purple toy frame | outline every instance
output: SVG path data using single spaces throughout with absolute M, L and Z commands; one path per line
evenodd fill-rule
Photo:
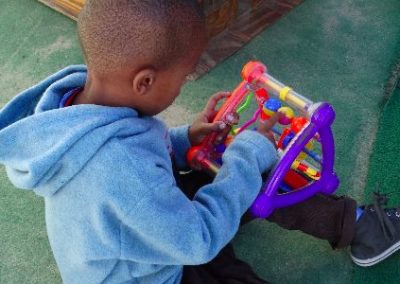
M 333 108 L 327 103 L 321 103 L 313 113 L 309 125 L 294 138 L 279 162 L 273 170 L 264 188 L 251 207 L 251 212 L 256 216 L 262 218 L 268 217 L 272 213 L 274 209 L 282 207 L 289 206 L 307 199 L 319 192 L 326 194 L 332 194 L 339 185 L 339 181 L 334 172 L 334 144 L 333 135 L 330 127 L 334 120 L 335 116 Z M 323 156 L 321 178 L 309 185 L 298 190 L 278 195 L 277 191 L 282 181 L 284 176 L 289 169 L 294 160 L 305 146 L 309 140 L 313 138 L 319 132 L 322 148 Z

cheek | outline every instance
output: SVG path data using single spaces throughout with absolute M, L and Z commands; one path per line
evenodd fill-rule
M 181 91 L 181 87 L 179 87 L 179 88 L 175 90 L 174 94 L 175 94 L 174 98 L 178 97 Z
M 173 88 L 170 85 L 168 89 L 166 88 L 162 90 L 160 90 L 162 95 L 161 99 L 160 97 L 160 102 L 162 101 L 164 105 L 166 105 L 168 106 L 172 104 L 179 95 L 180 93 L 180 88 Z
M 175 89 L 172 93 L 171 91 L 171 94 L 169 98 L 169 104 L 172 104 L 179 95 L 180 93 L 180 89 L 176 90 Z
M 181 88 L 184 83 L 184 81 L 180 80 L 176 81 L 178 82 L 174 82 L 174 84 L 171 84 L 170 89 L 170 93 L 173 98 L 174 99 L 179 96 L 180 92 L 181 92 Z

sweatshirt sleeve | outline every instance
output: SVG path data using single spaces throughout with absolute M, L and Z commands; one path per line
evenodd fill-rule
M 212 183 L 200 188 L 192 201 L 188 199 L 170 178 L 170 174 L 160 168 L 157 188 L 151 190 L 153 194 L 142 200 L 130 211 L 123 222 L 123 229 L 121 235 L 122 245 L 121 249 L 122 257 L 128 259 L 139 262 L 168 265 L 196 265 L 210 261 L 234 236 L 238 229 L 241 217 L 250 206 L 258 194 L 262 184 L 261 173 L 272 167 L 277 159 L 277 154 L 273 144 L 256 132 L 250 131 L 243 131 L 228 148 L 223 156 L 223 165 Z
M 183 126 L 175 127 L 169 129 L 169 133 L 172 145 L 172 147 L 176 163 L 178 168 L 181 169 L 188 167 L 186 160 L 186 153 L 191 146 L 188 135 L 189 125 L 185 125 Z

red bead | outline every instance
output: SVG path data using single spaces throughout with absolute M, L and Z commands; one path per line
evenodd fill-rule
M 302 117 L 295 117 L 297 118 L 293 118 L 291 125 L 291 129 L 294 133 L 298 133 L 308 122 L 308 120 L 306 118 Z

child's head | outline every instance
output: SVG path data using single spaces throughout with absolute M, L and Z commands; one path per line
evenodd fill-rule
M 207 43 L 204 20 L 195 0 L 88 0 L 78 19 L 78 31 L 86 62 L 88 66 L 88 80 L 91 86 L 99 85 L 93 89 L 101 88 L 105 96 L 113 96 L 105 100 L 104 104 L 133 107 L 145 114 L 153 115 L 167 108 L 179 93 L 180 89 L 187 75 L 191 73 Z

